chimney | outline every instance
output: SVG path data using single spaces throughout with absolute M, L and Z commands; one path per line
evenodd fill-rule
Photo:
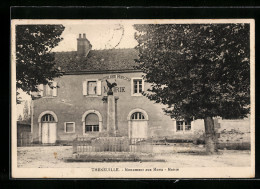
M 77 52 L 78 56 L 87 56 L 92 47 L 91 43 L 89 41 L 86 37 L 86 35 L 84 32 L 83 35 L 83 39 L 81 34 L 79 34 L 79 38 L 77 40 Z

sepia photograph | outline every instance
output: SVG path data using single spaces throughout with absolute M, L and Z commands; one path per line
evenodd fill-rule
M 195 19 L 191 20 L 157 19 L 144 20 L 140 19 L 74 20 L 47 20 L 12 19 L 11 24 L 11 59 L 12 99 L 11 156 L 12 178 L 254 178 L 255 174 L 255 29 L 254 19 Z

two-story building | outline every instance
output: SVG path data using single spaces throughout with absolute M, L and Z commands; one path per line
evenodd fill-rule
M 188 139 L 198 135 L 196 132 L 200 130 L 204 130 L 204 124 L 203 120 L 196 120 L 191 122 L 174 120 L 164 113 L 163 106 L 152 101 L 145 97 L 141 93 L 149 88 L 150 84 L 144 82 L 142 77 L 143 73 L 139 70 L 133 69 L 136 64 L 134 60 L 138 54 L 134 49 L 118 49 L 92 50 L 90 42 L 86 38 L 85 33 L 83 36 L 79 35 L 77 49 L 77 51 L 69 52 L 57 52 L 55 56 L 56 65 L 64 72 L 63 76 L 55 79 L 52 83 L 53 88 L 41 85 L 39 87 L 40 92 L 36 95 L 41 98 L 34 98 L 32 105 L 32 124 L 33 142 L 38 143 L 59 143 L 72 141 L 77 136 L 95 137 L 106 136 L 107 128 L 107 104 L 104 99 L 107 95 L 108 86 L 107 88 L 106 80 L 110 82 L 116 82 L 117 86 L 113 89 L 116 99 L 116 136 L 127 136 L 130 138 L 141 138 L 160 137 Z

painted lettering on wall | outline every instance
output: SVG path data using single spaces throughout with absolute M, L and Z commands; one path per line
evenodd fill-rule
M 125 87 L 115 87 L 111 90 L 115 93 L 121 93 L 125 92 Z M 104 93 L 107 93 L 108 89 L 109 88 L 104 86 Z
M 129 81 L 131 81 L 131 79 L 125 76 L 124 76 L 117 74 L 113 74 L 115 75 L 110 75 L 103 78 L 102 79 L 102 80 L 111 79 L 121 79 Z

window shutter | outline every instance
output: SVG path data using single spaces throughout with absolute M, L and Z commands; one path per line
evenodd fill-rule
M 97 95 L 101 95 L 101 81 L 97 81 Z
M 43 97 L 41 96 L 43 96 L 43 91 L 44 87 L 43 84 L 40 84 L 38 87 L 39 92 L 39 96 Z
M 144 92 L 144 80 L 142 79 L 141 83 L 142 81 L 142 92 Z
M 53 96 L 56 97 L 57 95 L 57 82 L 52 82 L 53 87 L 52 92 L 53 92 Z
M 87 94 L 87 81 L 83 81 L 83 95 L 86 96 Z
M 134 93 L 134 81 L 132 77 L 131 80 L 131 97 Z

